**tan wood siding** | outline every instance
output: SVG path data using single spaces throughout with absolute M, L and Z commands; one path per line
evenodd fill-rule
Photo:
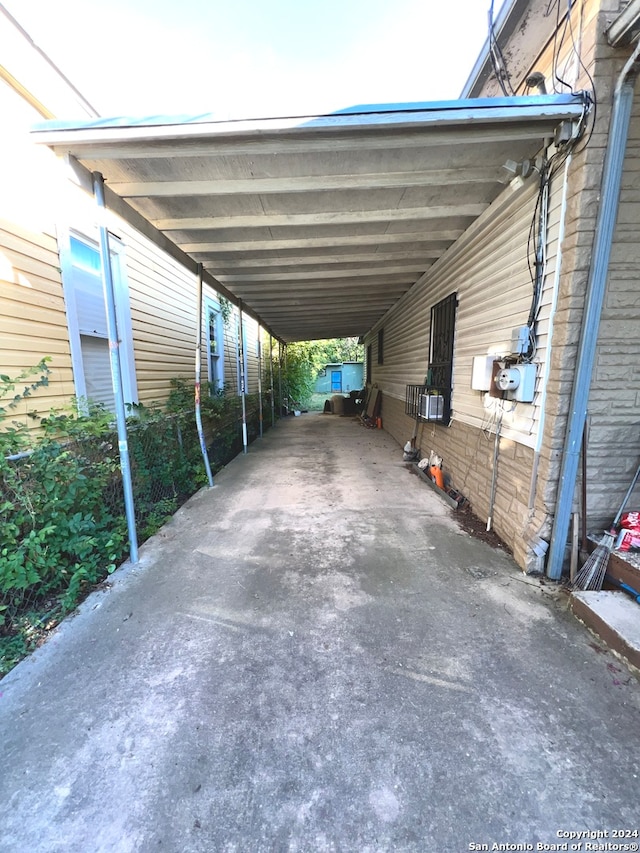
M 404 400 L 406 384 L 423 383 L 428 365 L 430 311 L 432 306 L 450 293 L 458 292 L 458 305 L 454 359 L 453 418 L 475 426 L 481 426 L 494 406 L 492 400 L 471 388 L 471 369 L 473 356 L 493 354 L 497 356 L 509 352 L 512 328 L 526 323 L 532 300 L 532 284 L 527 261 L 528 234 L 535 203 L 537 184 L 535 178 L 517 195 L 508 190 L 477 223 L 468 230 L 442 259 L 384 320 L 384 365 L 377 365 L 377 329 L 368 340 L 373 344 L 373 377 L 385 395 Z M 537 394 L 538 401 L 543 380 L 557 248 L 562 180 L 562 174 L 554 183 L 549 205 L 550 225 L 547 242 L 548 258 L 541 309 L 535 360 L 538 365 Z M 536 406 L 520 403 L 505 407 L 505 434 L 519 442 L 533 446 L 539 414 Z
M 11 414 L 11 418 L 33 427 L 37 422 L 27 417 L 27 412 L 47 413 L 52 407 L 64 408 L 74 393 L 65 309 L 56 243 L 52 237 L 32 232 L 16 223 L 0 220 L 0 372 L 13 376 L 34 366 L 45 356 L 51 356 L 49 386 L 38 390 L 26 403 Z

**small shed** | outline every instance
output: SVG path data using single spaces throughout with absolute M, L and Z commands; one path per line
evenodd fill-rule
M 316 393 L 331 395 L 336 394 L 348 393 L 353 390 L 360 390 L 364 383 L 364 362 L 342 362 L 340 363 L 329 363 L 320 371 L 316 380 L 315 389 Z

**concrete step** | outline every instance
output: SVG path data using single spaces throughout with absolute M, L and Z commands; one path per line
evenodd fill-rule
M 622 591 L 610 590 L 596 591 L 576 591 L 572 593 L 570 603 L 573 613 L 634 669 L 636 675 L 640 676 L 640 605 L 629 595 Z
M 627 584 L 633 588 L 640 591 L 640 554 L 629 552 L 613 551 L 610 556 L 607 568 L 607 573 L 616 580 Z

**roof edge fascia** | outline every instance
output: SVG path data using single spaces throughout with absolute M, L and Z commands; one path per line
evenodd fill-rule
M 350 110 L 322 116 L 225 121 L 214 120 L 211 116 L 176 117 L 121 118 L 75 121 L 51 120 L 35 124 L 30 132 L 34 141 L 56 147 L 80 142 L 87 143 L 95 142 L 108 143 L 143 141 L 177 140 L 193 138 L 280 135 L 307 133 L 361 132 L 377 128 L 387 128 L 396 130 L 461 124 L 554 118 L 561 120 L 576 117 L 581 113 L 583 102 L 579 94 L 550 94 L 491 98 L 474 98 L 400 105 L 388 105 Z

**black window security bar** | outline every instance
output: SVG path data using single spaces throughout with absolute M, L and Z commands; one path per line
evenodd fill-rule
M 447 387 L 439 387 L 432 385 L 406 385 L 405 414 L 417 419 L 436 423 L 447 426 L 451 419 L 451 389 Z

